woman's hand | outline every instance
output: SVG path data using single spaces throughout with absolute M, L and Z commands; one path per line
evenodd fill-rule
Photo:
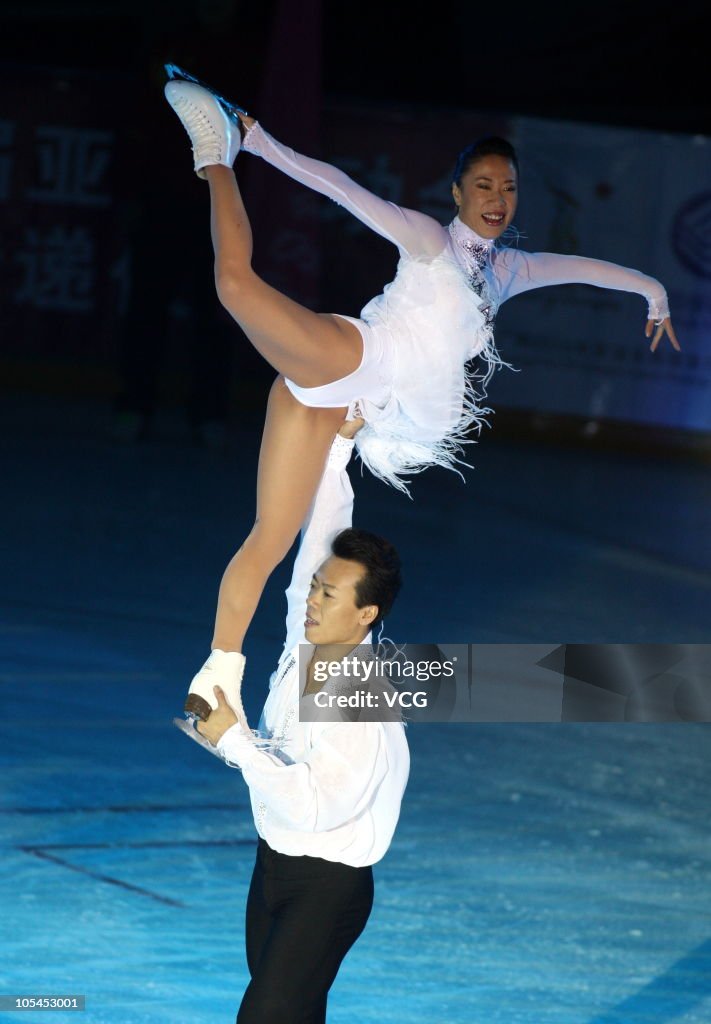
M 238 117 L 246 132 L 256 122 L 256 118 L 238 112 Z
M 338 432 L 342 437 L 349 439 L 353 439 L 358 431 L 363 427 L 365 422 L 363 418 L 356 418 L 352 420 L 344 422 Z
M 654 352 L 664 334 L 667 334 L 673 346 L 677 351 L 681 351 L 680 345 L 676 337 L 670 318 L 666 317 L 660 324 L 656 325 L 657 328 L 654 334 L 654 337 L 650 346 L 650 350 Z M 651 335 L 656 322 L 650 319 L 646 323 L 645 334 L 648 339 Z
M 238 717 L 225 698 L 224 691 L 218 686 L 214 686 L 213 691 L 218 702 L 218 707 L 211 711 L 207 719 L 203 722 L 196 722 L 196 730 L 209 741 L 215 747 L 222 736 L 230 727 L 238 722 L 242 724 L 244 729 L 248 729 L 246 721 Z

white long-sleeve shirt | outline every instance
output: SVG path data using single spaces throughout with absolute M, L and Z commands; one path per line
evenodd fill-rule
M 299 644 L 305 644 L 304 626 L 307 596 L 312 576 L 329 555 L 331 542 L 335 535 L 352 524 L 353 493 L 346 469 L 354 443 L 337 435 L 333 443 L 324 473 L 302 532 L 302 538 L 288 592 L 287 639 L 263 709 L 260 727 L 280 737 L 280 756 L 257 748 L 238 723 L 225 732 L 216 747 L 229 766 L 239 767 L 249 788 L 256 829 L 273 850 L 293 856 L 307 855 L 362 867 L 379 861 L 389 847 L 396 826 L 409 773 L 409 751 L 402 722 L 299 722 L 299 709 L 307 657 L 299 657 Z

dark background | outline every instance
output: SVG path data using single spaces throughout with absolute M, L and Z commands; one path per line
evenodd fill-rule
M 708 103 L 708 72 L 703 53 L 704 4 L 617 3 L 607 0 L 584 6 L 522 2 L 426 4 L 324 1 L 322 5 L 323 85 L 326 95 L 382 103 L 413 103 L 446 105 L 700 133 L 711 131 L 711 110 Z M 299 7 L 297 0 L 280 5 L 273 0 L 223 2 L 87 3 L 59 4 L 30 2 L 4 4 L 0 26 L 0 59 L 7 61 L 123 71 L 139 62 L 146 47 L 163 46 L 166 56 L 185 59 L 189 53 L 175 54 L 175 44 L 183 33 L 192 35 L 192 45 L 179 45 L 182 51 L 192 50 L 207 75 L 224 55 L 233 67 L 222 70 L 217 85 L 234 90 L 245 68 L 257 66 L 278 7 Z M 255 95 L 242 97 L 244 103 L 255 103 Z

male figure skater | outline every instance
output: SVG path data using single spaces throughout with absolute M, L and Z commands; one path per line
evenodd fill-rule
M 400 586 L 400 562 L 393 546 L 366 531 L 350 529 L 354 496 L 346 470 L 354 441 L 339 433 L 334 440 L 324 473 L 306 523 L 288 591 L 287 641 L 271 684 L 260 725 L 281 738 L 279 756 L 256 746 L 245 722 L 235 714 L 219 687 L 214 687 L 219 706 L 197 727 L 230 766 L 240 767 L 248 787 L 259 841 L 246 910 L 246 947 L 251 978 L 238 1013 L 236 1024 L 325 1024 L 327 995 L 343 959 L 366 925 L 373 903 L 372 865 L 383 857 L 393 836 L 409 771 L 409 753 L 402 721 L 299 721 L 299 698 L 319 689 L 310 672 L 303 690 L 299 670 L 299 643 L 315 644 L 313 660 L 335 660 L 349 649 L 371 641 L 371 632 L 388 612 Z

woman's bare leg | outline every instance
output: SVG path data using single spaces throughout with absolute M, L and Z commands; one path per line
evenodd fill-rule
M 362 338 L 357 328 L 345 319 L 329 314 L 317 314 L 289 298 L 267 284 L 252 270 L 252 232 L 232 168 L 221 165 L 205 167 L 211 198 L 211 227 L 215 258 L 215 280 L 220 301 L 239 324 L 254 346 L 278 372 L 302 387 L 321 386 L 349 374 L 360 365 L 363 349 Z
M 256 521 L 251 533 L 228 565 L 221 582 L 212 647 L 227 651 L 241 651 L 245 633 L 250 623 L 267 579 L 276 565 L 285 557 L 299 531 L 318 487 L 332 440 L 344 420 L 347 409 L 319 409 L 306 407 L 296 400 L 279 376 L 270 393 L 258 469 Z
M 348 410 L 307 408 L 295 399 L 279 376 L 270 394 L 258 469 L 256 524 L 228 566 L 221 582 L 212 648 L 239 652 L 268 576 L 289 550 L 303 522 L 320 481 L 330 445 Z M 281 374 L 303 387 L 320 386 L 349 374 L 360 365 L 363 349 L 362 337 L 355 326 L 342 318 L 310 311 L 269 286 L 252 270 L 252 233 L 233 170 L 219 164 L 205 168 L 211 196 L 211 230 L 215 256 L 215 279 L 219 298 L 260 353 Z

